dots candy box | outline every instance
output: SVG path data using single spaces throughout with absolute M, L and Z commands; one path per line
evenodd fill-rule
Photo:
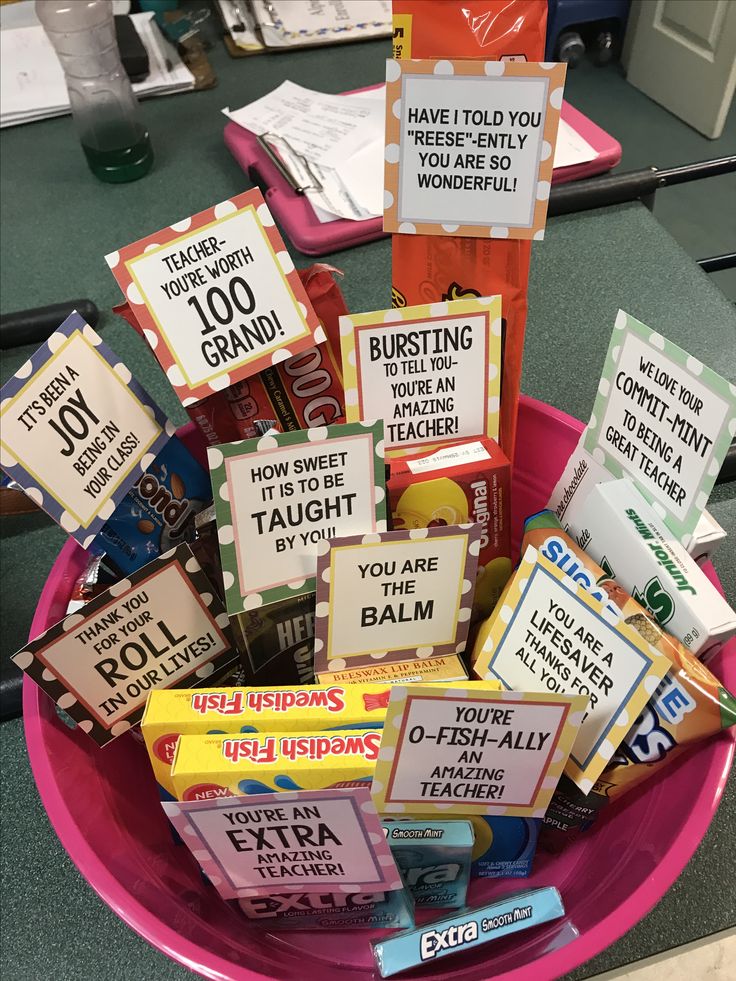
M 181 736 L 176 750 L 172 770 L 173 793 L 178 800 L 203 800 L 222 797 L 307 789 L 311 790 L 365 785 L 372 780 L 381 741 L 381 729 L 354 730 L 344 729 L 325 732 L 286 732 Z
M 457 443 L 432 453 L 392 459 L 387 487 L 394 529 L 405 529 L 477 522 L 482 528 L 473 619 L 488 615 L 499 598 L 502 589 L 511 572 L 510 549 L 510 461 L 493 439 L 481 438 L 463 443 Z

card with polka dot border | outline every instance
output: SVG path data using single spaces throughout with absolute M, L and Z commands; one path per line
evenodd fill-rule
M 73 312 L 16 372 L 0 390 L 0 467 L 24 489 L 25 493 L 82 546 L 87 549 L 135 481 L 146 471 L 176 429 L 123 363 L 78 312 Z
M 187 406 L 325 341 L 326 335 L 260 191 L 253 188 L 109 254 L 105 258 L 142 329 L 144 335 L 183 405 Z
M 584 437 L 585 449 L 616 478 L 629 477 L 681 544 L 688 547 L 736 431 L 736 386 L 676 345 L 621 309 L 617 315 L 593 409 Z
M 346 535 L 385 532 L 387 525 L 383 425 L 381 420 L 338 424 L 263 436 L 207 448 L 211 476 L 227 610 L 232 615 L 316 591 L 317 545 L 323 539 Z
M 380 813 L 388 815 L 405 812 L 440 816 L 479 815 L 543 817 L 579 731 L 587 700 L 579 695 L 488 690 L 481 680 L 441 691 L 434 687 L 412 684 L 392 687 L 372 788 L 373 798 Z
M 621 611 L 612 603 L 603 603 L 530 545 L 493 613 L 482 625 L 475 642 L 473 670 L 477 677 L 499 680 L 510 691 L 548 690 L 585 695 L 590 701 L 564 772 L 586 793 L 590 791 L 632 725 L 672 666 L 672 662 L 621 618 Z
M 469 627 L 480 544 L 481 525 L 477 523 L 344 537 L 318 543 L 315 630 L 315 675 L 393 663 L 407 663 L 464 651 Z
M 215 684 L 239 662 L 230 631 L 229 618 L 214 589 L 188 545 L 184 543 L 148 563 L 42 633 L 13 656 L 12 660 L 101 747 L 129 730 L 143 715 L 149 691 L 155 688 L 191 688 Z
M 347 420 L 381 416 L 384 420 L 387 457 L 391 458 L 484 436 L 497 440 L 499 432 L 502 343 L 501 296 L 492 296 L 439 302 L 339 317 Z
M 163 809 L 211 883 L 225 900 L 286 893 L 371 893 L 403 889 L 403 883 L 384 832 L 368 786 L 260 794 L 256 798 L 231 796 L 190 802 L 162 802 Z M 330 855 L 318 861 L 288 860 L 290 854 L 302 854 L 304 846 L 321 849 Z M 271 856 L 281 854 L 283 861 L 270 863 L 267 877 L 258 860 L 264 853 Z
M 384 232 L 404 234 L 543 240 L 566 70 L 565 64 L 470 60 L 401 60 L 387 60 L 386 81 L 386 125 L 384 179 Z

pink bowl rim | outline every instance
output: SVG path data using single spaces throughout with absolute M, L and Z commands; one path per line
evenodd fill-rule
M 41 699 L 46 697 L 30 679 L 24 676 L 23 699 L 24 726 L 29 759 L 41 800 L 60 841 L 79 871 L 99 897 L 129 926 L 154 947 L 201 976 L 219 981 L 273 981 L 273 977 L 250 969 L 240 969 L 224 958 L 186 939 L 153 915 L 121 885 L 90 847 L 70 814 L 45 751 L 42 730 Z M 532 963 L 494 976 L 494 981 L 553 981 L 599 954 L 640 921 L 657 903 L 681 873 L 705 835 L 720 802 L 734 757 L 736 735 L 732 730 L 719 738 L 722 765 L 710 800 L 695 810 L 658 865 L 648 877 L 614 912 L 566 946 L 543 956 Z M 541 412 L 580 432 L 584 425 L 566 413 L 531 397 L 522 395 L 521 400 L 528 408 Z M 53 592 L 44 586 L 29 634 L 32 638 L 46 628 Z M 62 548 L 51 571 L 64 568 L 79 549 L 71 538 Z

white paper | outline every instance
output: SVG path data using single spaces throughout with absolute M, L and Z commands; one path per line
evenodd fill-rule
M 253 0 L 252 6 L 266 45 L 270 47 L 332 43 L 341 40 L 391 35 L 392 26 L 391 7 L 390 0 L 315 0 L 296 2 L 292 0 Z
M 3 29 L 0 33 L 0 123 L 2 127 L 65 114 L 71 110 L 63 71 L 53 48 L 40 25 L 34 25 Z M 193 88 L 194 78 L 173 47 L 160 33 L 154 22 L 152 11 L 132 15 L 132 20 L 149 55 L 150 72 L 146 79 L 132 85 L 133 89 L 139 97 L 167 94 Z
M 586 163 L 596 159 L 598 153 L 571 125 L 561 118 L 559 122 L 557 142 L 555 147 L 554 164 L 555 169 Z

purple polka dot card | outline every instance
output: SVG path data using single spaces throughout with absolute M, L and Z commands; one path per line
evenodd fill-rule
M 107 255 L 106 260 L 146 338 L 183 405 L 189 405 L 325 341 L 326 336 L 261 193 L 254 189 L 222 202 Z
M 239 661 L 232 643 L 228 616 L 187 543 L 153 560 L 41 634 L 13 657 L 15 664 L 27 673 L 74 721 L 102 747 L 131 728 L 142 717 L 149 691 L 161 688 L 193 688 L 217 682 Z
M 74 311 L 0 390 L 0 466 L 11 478 L 69 534 L 87 549 L 132 485 L 145 472 L 176 429 L 116 355 L 78 313 Z
M 387 892 L 403 889 L 403 883 L 367 786 L 261 794 L 255 798 L 231 796 L 208 800 L 162 804 L 163 808 L 213 886 L 225 900 L 286 893 L 350 894 Z
M 318 544 L 315 629 L 315 672 L 318 677 L 334 672 L 399 662 L 418 662 L 434 657 L 464 652 L 471 614 L 480 544 L 481 525 L 473 523 L 335 538 Z
M 227 608 L 230 616 L 315 591 L 318 543 L 342 535 L 379 533 L 387 529 L 383 422 L 363 421 L 282 433 L 268 433 L 262 437 L 222 444 L 208 449 Z

